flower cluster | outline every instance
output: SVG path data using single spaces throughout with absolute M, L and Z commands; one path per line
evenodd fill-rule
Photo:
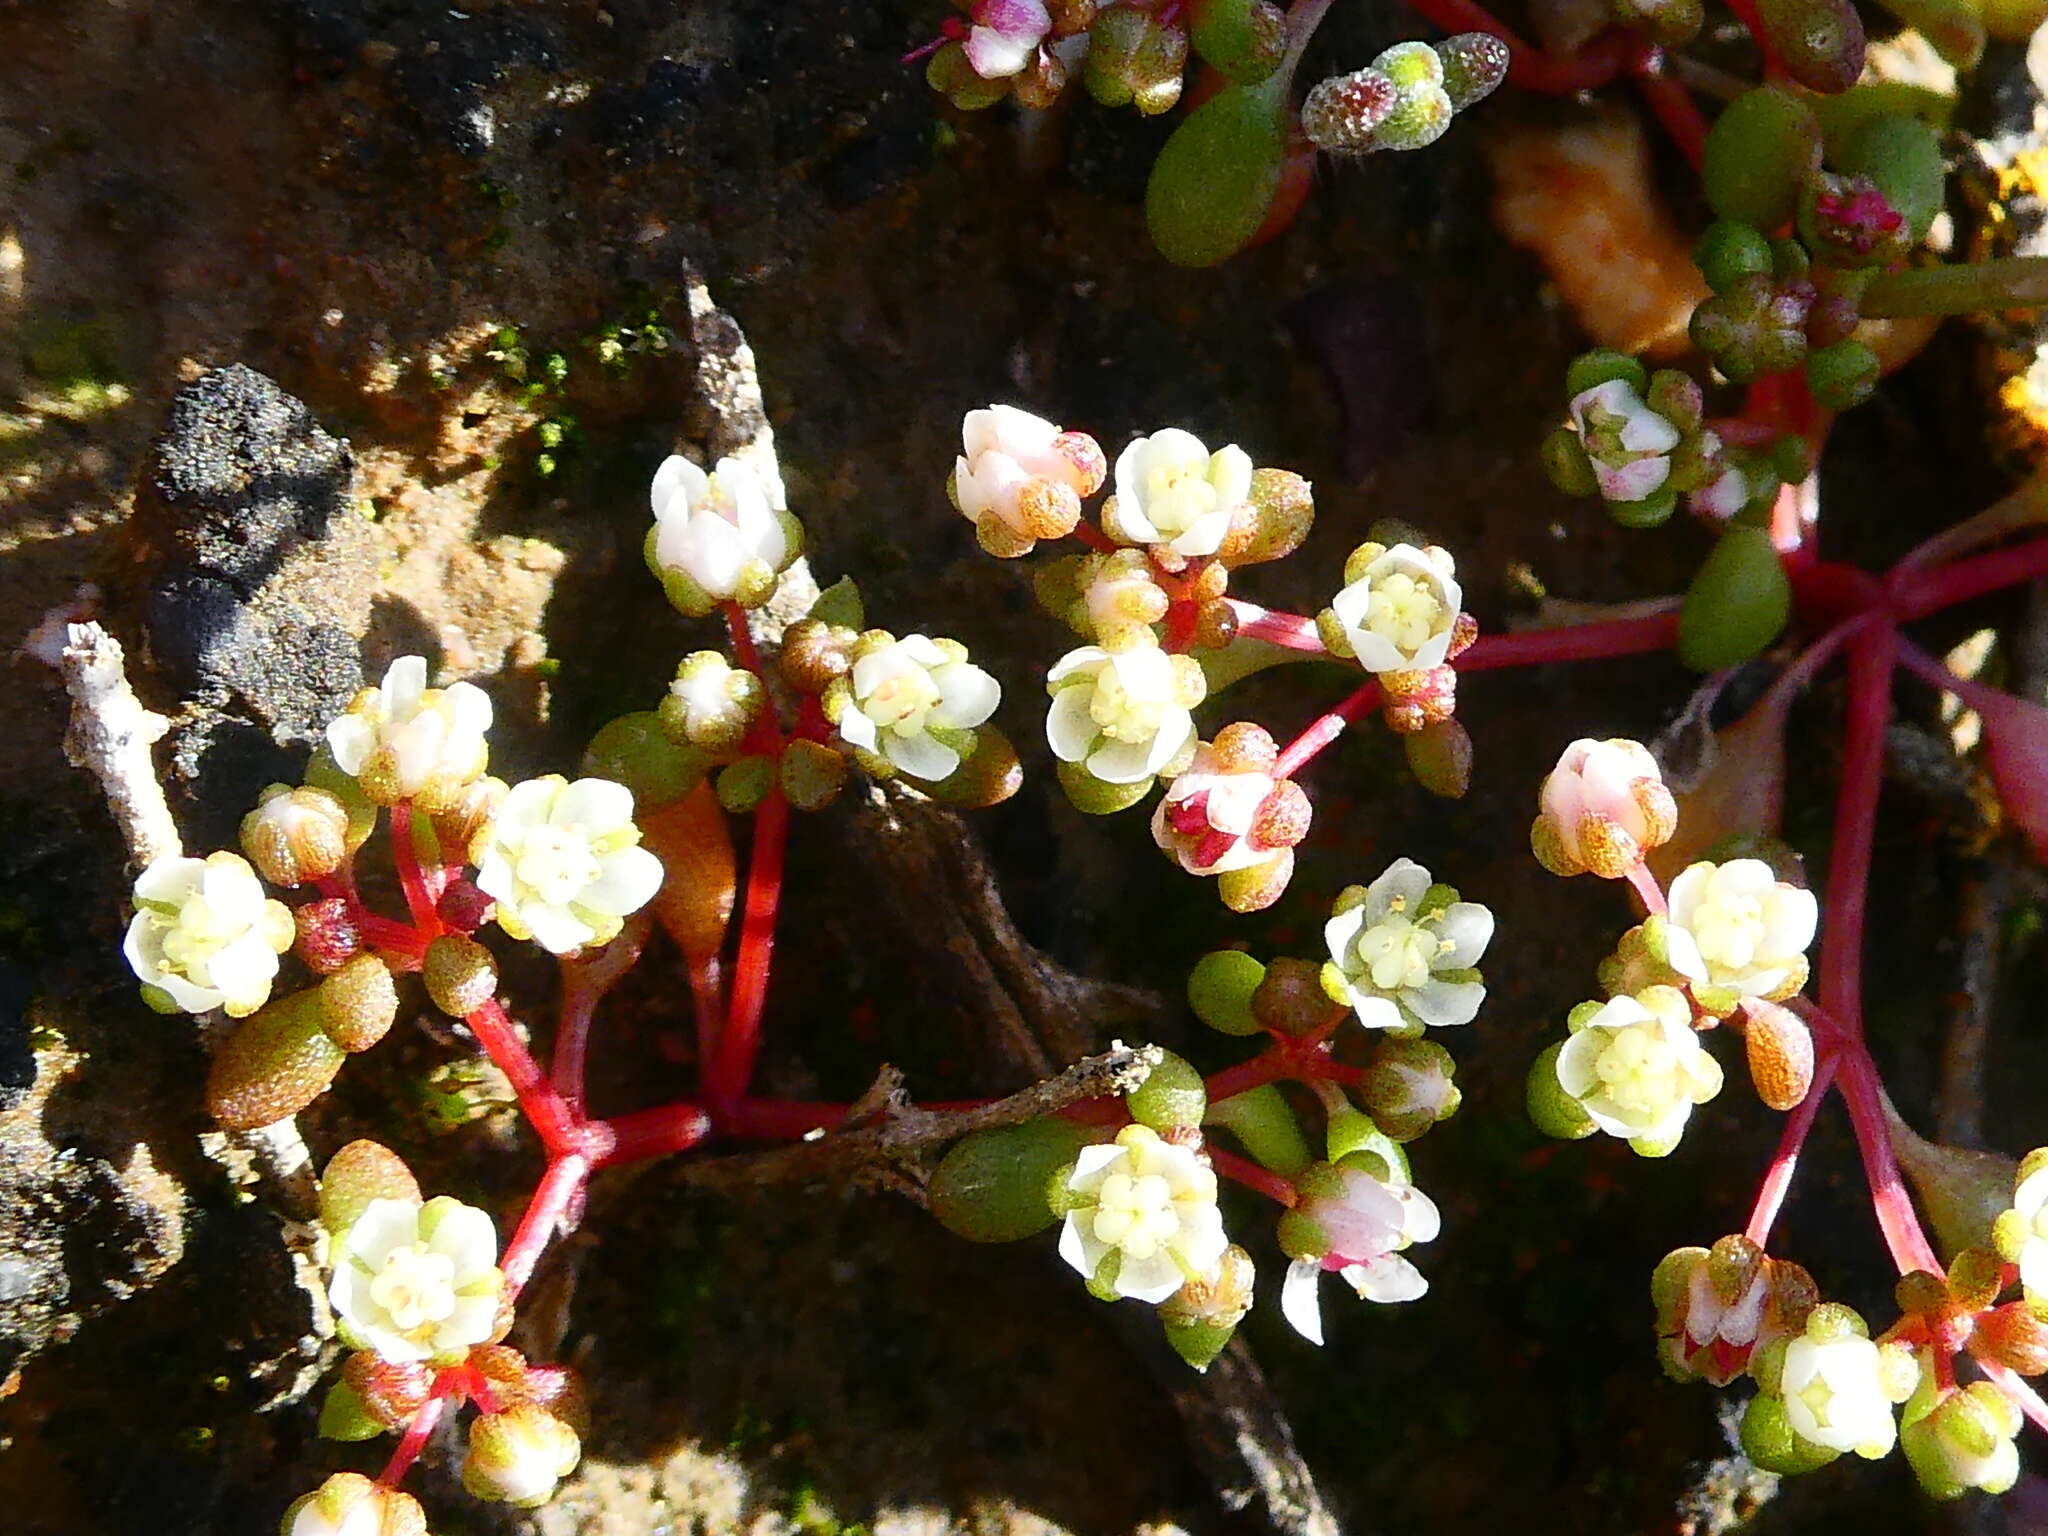
M 1651 527 L 1669 520 L 1681 496 L 1693 497 L 1695 511 L 1706 505 L 1699 499 L 1710 494 L 1725 500 L 1735 482 L 1726 477 L 1737 465 L 1726 456 L 1720 437 L 1704 425 L 1704 399 L 1698 383 L 1676 369 L 1649 372 L 1638 361 L 1619 353 L 1596 350 L 1577 359 L 1567 373 L 1567 425 L 1557 429 L 1544 443 L 1543 460 L 1551 479 L 1569 495 L 1598 495 L 1615 521 L 1627 527 Z
M 1599 1131 L 1626 1140 L 1641 1156 L 1665 1156 L 1678 1144 L 1693 1108 L 1714 1098 L 1724 1083 L 1720 1065 L 1704 1048 L 1701 1032 L 1740 1012 L 1758 1095 L 1775 1108 L 1790 1109 L 1804 1099 L 1814 1066 L 1809 1031 L 1794 1012 L 1770 1006 L 1792 997 L 1805 986 L 1819 911 L 1812 893 L 1784 881 L 1761 859 L 1695 863 L 1661 891 L 1643 857 L 1670 838 L 1677 826 L 1676 806 L 1647 750 L 1632 741 L 1572 742 L 1542 786 L 1530 843 L 1540 863 L 1561 876 L 1587 872 L 1630 881 L 1653 908 L 1648 919 L 1625 936 L 1599 973 L 1606 996 L 1571 1010 L 1568 1039 L 1543 1053 L 1530 1072 L 1529 1108 L 1538 1125 L 1551 1135 L 1575 1139 Z
M 1349 154 L 1420 149 L 1433 143 L 1447 131 L 1455 114 L 1490 95 L 1505 78 L 1511 57 L 1507 44 L 1488 32 L 1458 34 L 1439 43 L 1404 42 L 1386 49 L 1365 68 L 1318 82 L 1305 97 L 1300 114 L 1303 133 L 1320 149 Z
M 1316 621 L 1324 644 L 1333 655 L 1356 660 L 1363 669 L 1375 675 L 1387 695 L 1384 716 L 1390 728 L 1410 735 L 1449 721 L 1454 711 L 1456 676 L 1448 663 L 1471 645 L 1477 634 L 1476 624 L 1462 609 L 1462 595 L 1451 554 L 1438 546 L 1367 542 L 1351 552 L 1344 569 L 1344 585 Z
M 710 473 L 678 454 L 664 461 L 653 481 L 650 497 L 654 520 L 645 540 L 645 559 L 673 605 L 686 616 L 705 616 L 725 602 L 755 608 L 772 594 L 778 577 L 801 553 L 804 533 L 798 521 L 779 505 L 781 486 L 766 484 L 748 463 L 733 457 L 721 459 Z

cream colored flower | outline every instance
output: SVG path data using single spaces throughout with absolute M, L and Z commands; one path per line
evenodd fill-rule
M 280 1527 L 281 1536 L 428 1536 L 423 1508 L 408 1493 L 383 1487 L 360 1473 L 346 1472 L 330 1476 L 318 1490 L 295 1501 L 286 1512 Z
M 1212 454 L 1200 440 L 1184 430 L 1169 428 L 1131 442 L 1119 456 L 1115 468 L 1116 498 L 1103 509 L 1104 531 L 1126 544 L 1163 546 L 1177 556 L 1189 558 L 1215 554 L 1229 530 L 1233 517 L 1249 496 L 1254 466 L 1242 449 L 1232 444 Z
M 570 782 L 556 774 L 514 785 L 473 853 L 477 886 L 496 901 L 495 920 L 512 938 L 530 939 L 557 955 L 608 942 L 619 933 L 624 918 L 652 899 L 664 879 L 660 860 L 640 846 L 630 790 L 608 780 L 589 778 Z
M 2048 1316 L 2048 1149 L 2036 1149 L 2021 1161 L 2011 1208 L 1999 1216 L 1993 1227 L 1993 1237 L 2002 1260 L 2016 1266 L 2026 1299 L 2036 1312 Z
M 560 1479 L 572 1472 L 580 1459 L 580 1439 L 568 1424 L 534 1403 L 519 1403 L 500 1412 L 481 1414 L 471 1422 L 467 1453 L 460 1473 L 465 1489 L 474 1496 L 527 1509 L 537 1506 L 551 1498 Z
M 1603 499 L 1618 502 L 1638 501 L 1660 490 L 1671 476 L 1671 451 L 1679 445 L 1682 435 L 1672 423 L 1649 407 L 1627 380 L 1614 379 L 1582 392 L 1570 402 L 1569 415 L 1591 463 Z
M 1206 1161 L 1192 1148 L 1168 1142 L 1144 1125 L 1126 1125 L 1113 1142 L 1084 1147 L 1065 1185 L 1068 1205 L 1059 1253 L 1102 1296 L 1132 1298 L 1156 1304 L 1174 1295 L 1189 1281 L 1208 1276 L 1222 1259 L 1227 1243 L 1217 1202 L 1217 1181 Z
M 1777 1001 L 1792 996 L 1804 986 L 1809 971 L 1805 953 L 1815 938 L 1819 911 L 1813 893 L 1778 880 L 1770 865 L 1758 859 L 1740 859 L 1721 864 L 1701 861 L 1678 874 L 1669 891 L 1665 942 L 1670 966 L 1693 983 L 1696 991 L 1725 993 L 1730 1004 L 1745 996 Z
M 1845 1333 L 1823 1338 L 1805 1335 L 1792 1340 L 1785 1348 L 1779 1392 L 1790 1427 L 1805 1441 L 1838 1452 L 1852 1451 L 1871 1460 L 1887 1454 L 1895 1444 L 1897 1429 L 1879 1346 L 1868 1337 Z
M 1331 958 L 1323 973 L 1325 990 L 1336 1000 L 1350 1005 L 1364 1026 L 1412 1035 L 1426 1027 L 1469 1024 L 1483 1002 L 1486 991 L 1476 967 L 1494 932 L 1494 917 L 1484 905 L 1459 900 L 1453 888 L 1433 885 L 1429 872 L 1413 860 L 1397 859 L 1370 887 L 1353 887 L 1342 893 L 1324 934 Z
M 139 875 L 132 890 L 136 911 L 127 931 L 123 954 L 144 986 L 145 1000 L 160 1011 L 198 1013 L 221 1007 L 233 1018 L 254 1013 L 268 998 L 283 954 L 296 936 L 291 911 L 268 895 L 251 866 L 238 855 L 223 850 L 206 858 L 178 857 L 158 859 Z
M 1013 407 L 997 405 L 967 413 L 962 428 L 963 453 L 956 461 L 948 489 L 955 506 L 976 526 L 982 547 L 1005 558 L 1027 552 L 1037 540 L 1071 534 L 1080 517 L 1082 499 L 1100 488 L 1107 468 L 1099 445 L 1085 433 L 1063 432 L 1050 422 Z
M 772 595 L 778 575 L 801 553 L 802 529 L 793 517 L 775 508 L 769 490 L 745 461 L 729 457 L 720 460 L 710 474 L 680 455 L 665 459 L 653 480 L 650 496 L 655 522 L 646 542 L 646 559 L 675 606 L 687 615 L 702 616 L 728 600 L 752 608 Z
M 1370 559 L 1350 561 L 1346 585 L 1333 600 L 1327 614 L 1334 622 L 1335 640 L 1369 672 L 1378 673 L 1431 669 L 1446 663 L 1462 603 L 1462 590 L 1454 578 L 1450 553 L 1432 545 L 1428 550 L 1402 544 L 1370 554 L 1376 546 L 1363 547 Z
M 461 1351 L 490 1340 L 496 1328 L 503 1286 L 494 1225 L 485 1213 L 444 1195 L 424 1203 L 382 1198 L 370 1201 L 336 1247 L 329 1296 L 336 1315 L 356 1344 L 392 1361 L 424 1360 Z
M 1084 764 L 1087 773 L 1109 784 L 1137 784 L 1160 772 L 1194 742 L 1194 727 L 1190 711 L 1207 693 L 1199 666 L 1187 657 L 1170 655 L 1155 644 L 1142 644 L 1114 652 L 1093 645 L 1068 652 L 1046 675 L 1052 702 L 1047 721 L 1047 739 L 1061 761 Z
M 1677 826 L 1676 805 L 1650 752 L 1636 741 L 1579 739 L 1567 746 L 1554 770 L 1546 777 L 1539 794 L 1539 815 L 1532 828 L 1531 844 L 1538 861 L 1553 874 L 1568 876 L 1590 871 L 1603 878 L 1623 878 L 1646 852 L 1667 842 Z
M 968 661 L 965 646 L 916 634 L 897 639 L 875 631 L 858 646 L 846 681 L 827 688 L 825 709 L 843 741 L 883 758 L 898 771 L 928 782 L 945 779 L 957 769 L 972 739 L 963 734 L 988 721 L 1001 699 L 1000 685 L 992 675 Z
M 381 805 L 409 799 L 419 809 L 434 813 L 451 805 L 464 787 L 483 774 L 489 757 L 485 736 L 493 720 L 489 696 L 466 681 L 442 689 L 428 689 L 426 660 L 416 655 L 394 659 L 380 686 L 359 691 L 346 712 L 328 724 L 325 738 L 337 765 L 359 783 L 366 797 Z
M 1589 1002 L 1572 1011 L 1571 1033 L 1555 1063 L 1558 1083 L 1600 1130 L 1627 1140 L 1642 1155 L 1662 1156 L 1677 1144 L 1694 1106 L 1709 1101 L 1721 1090 L 1723 1075 L 1719 1063 L 1705 1051 L 1693 1026 L 1691 1005 L 1679 989 L 1654 985 L 1636 996 L 1620 996 L 1598 1005 Z

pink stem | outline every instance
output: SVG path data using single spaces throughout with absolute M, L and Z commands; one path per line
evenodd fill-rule
M 1873 1211 L 1895 1266 L 1902 1275 L 1920 1269 L 1940 1277 L 1944 1271 L 1920 1223 L 1893 1155 L 1874 1063 L 1859 1039 L 1846 1042 L 1841 1055 L 1841 1084 L 1864 1165 Z
M 1332 710 L 1311 723 L 1280 755 L 1270 773 L 1276 781 L 1290 778 L 1343 733 L 1348 726 L 1376 707 L 1382 699 L 1382 690 L 1376 679 L 1369 680 Z
M 314 886 L 324 897 L 341 899 L 345 902 L 350 920 L 365 944 L 374 949 L 390 951 L 415 959 L 423 954 L 429 939 L 411 926 L 371 911 L 364 905 L 356 888 L 351 869 L 345 864 L 332 875 L 315 880 Z
M 1952 694 L 1969 708 L 1983 714 L 2009 709 L 2015 701 L 2014 697 L 1975 680 L 1957 676 L 1932 656 L 1911 643 L 1901 640 L 1898 663 L 1938 689 Z
M 591 1158 L 573 1153 L 551 1159 L 501 1260 L 507 1296 L 515 1298 L 531 1276 L 534 1266 L 549 1240 L 570 1222 L 572 1209 L 580 1199 L 592 1168 Z
M 1977 1362 L 1987 1377 L 2018 1406 L 2024 1415 L 2040 1429 L 2048 1432 L 2048 1405 L 2032 1387 L 2009 1367 L 1979 1358 Z
M 1219 1175 L 1260 1192 L 1284 1206 L 1292 1208 L 1297 1202 L 1298 1195 L 1293 1183 L 1269 1171 L 1250 1159 L 1211 1144 L 1203 1149 Z
M 1901 619 L 1914 619 L 1994 590 L 2048 576 L 2048 538 L 2037 538 L 2016 546 L 1965 559 L 1928 571 L 1915 570 L 1905 580 L 1896 598 Z
M 1665 895 L 1648 865 L 1640 860 L 1627 871 L 1627 878 L 1643 901 L 1646 911 L 1653 915 L 1661 915 L 1667 911 Z
M 1238 619 L 1237 638 L 1258 641 L 1310 654 L 1328 655 L 1313 619 L 1289 612 L 1268 610 L 1253 604 L 1233 599 L 1226 599 Z
M 429 940 L 441 934 L 445 929 L 436 910 L 436 900 L 418 858 L 414 837 L 415 815 L 409 801 L 399 801 L 390 808 L 390 833 L 394 863 L 414 927 Z
M 1676 644 L 1678 618 L 1675 603 L 1671 611 L 1642 618 L 1606 621 L 1482 636 L 1452 663 L 1460 673 L 1543 663 L 1598 659 L 1669 649 Z
M 561 960 L 561 1006 L 556 1027 L 551 1076 L 555 1090 L 575 1115 L 584 1114 L 588 1035 L 594 1013 L 603 996 L 635 965 L 644 947 L 652 925 L 643 911 L 628 920 L 614 939 L 594 953 Z
M 706 1094 L 715 1105 L 729 1104 L 743 1093 L 753 1072 L 771 967 L 789 821 L 789 804 L 778 787 L 772 787 L 755 812 L 744 909 L 728 1014 L 704 1074 Z
M 1897 631 L 1889 622 L 1872 622 L 1847 641 L 1849 678 L 1845 748 L 1827 883 L 1819 985 L 1820 1004 L 1851 1040 L 1861 1040 L 1860 962 L 1877 807 L 1881 788 L 1884 740 L 1891 704 L 1891 678 L 1897 645 Z
M 1835 1076 L 1838 1062 L 1832 1049 L 1819 1058 L 1806 1096 L 1792 1111 L 1757 1194 L 1744 1235 L 1760 1249 L 1767 1249 L 1772 1228 L 1795 1174 L 1798 1158 Z
M 580 1137 L 583 1122 L 548 1082 L 498 1002 L 493 999 L 467 1017 L 465 1022 L 496 1066 L 505 1073 L 527 1118 L 532 1122 L 551 1160 L 583 1149 Z
M 1665 73 L 1665 57 L 1660 48 L 1638 40 L 1628 63 L 1639 93 L 1694 171 L 1699 171 L 1703 163 L 1703 147 L 1708 125 L 1687 88 Z
M 444 1372 L 436 1379 L 435 1394 L 417 1410 L 377 1481 L 381 1487 L 394 1488 L 401 1482 L 421 1452 L 443 1413 L 447 1400 L 441 1388 L 441 1379 L 455 1373 Z

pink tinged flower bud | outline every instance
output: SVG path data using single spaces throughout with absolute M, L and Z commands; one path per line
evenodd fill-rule
M 1797 1336 L 1819 1298 L 1812 1278 L 1800 1265 L 1771 1259 L 1740 1234 L 1722 1238 L 1711 1249 L 1687 1248 L 1674 1251 L 1660 1263 L 1652 1279 L 1660 1350 L 1667 1373 L 1678 1379 L 1702 1379 L 1723 1387 L 1745 1371 L 1755 1351 L 1775 1340 Z
M 1070 534 L 1080 519 L 1081 500 L 1099 489 L 1108 471 L 1101 447 L 1085 434 L 1061 432 L 1054 424 L 1013 407 L 998 405 L 967 413 L 962 430 L 963 454 L 957 459 L 948 489 L 956 507 L 974 524 L 983 547 L 1002 558 L 1028 552 L 1037 540 Z
M 294 949 L 304 964 L 317 975 L 328 975 L 339 969 L 361 950 L 361 939 L 345 899 L 337 897 L 317 900 L 298 907 L 293 914 L 295 929 Z
M 1640 861 L 1644 852 L 1668 840 L 1678 824 L 1676 805 L 1647 749 L 1634 741 L 1581 739 L 1568 746 L 1538 796 L 1541 813 L 1532 827 L 1531 840 L 1536 859 L 1549 871 L 1564 877 L 1590 871 L 1603 878 L 1621 878 Z
M 1303 133 L 1319 148 L 1339 153 L 1365 154 L 1377 148 L 1373 134 L 1397 104 L 1400 94 L 1394 81 L 1378 69 L 1366 68 L 1318 82 L 1310 91 L 1300 110 Z
M 295 1501 L 285 1512 L 280 1528 L 281 1536 L 426 1536 L 427 1524 L 423 1510 L 415 1499 L 401 1491 L 380 1486 L 362 1474 L 346 1472 L 329 1477 L 318 1490 Z
M 580 1457 L 580 1443 L 574 1431 L 563 1421 L 534 1404 L 518 1404 L 502 1412 L 479 1415 L 470 1426 L 468 1454 L 461 1469 L 464 1486 L 474 1496 L 527 1508 L 538 1506 L 552 1496 L 560 1479 L 572 1472 Z
M 450 928 L 465 934 L 472 933 L 490 919 L 495 907 L 495 901 L 467 878 L 451 881 L 437 904 L 436 911 L 441 921 Z
M 1041 0 L 977 0 L 971 11 L 973 22 L 964 46 L 967 59 L 979 76 L 992 80 L 1016 75 L 1023 71 L 1051 27 L 1051 17 Z

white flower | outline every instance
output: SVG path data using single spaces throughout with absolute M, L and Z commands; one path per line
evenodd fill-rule
M 1052 423 L 1013 407 L 997 405 L 967 413 L 962 424 L 963 455 L 957 458 L 949 488 L 955 506 L 976 526 L 983 545 L 1002 555 L 1024 554 L 1037 539 L 1059 537 L 1072 532 L 1079 519 L 1082 499 L 1099 489 L 1107 469 L 1099 445 L 1085 433 L 1063 432 Z
M 326 740 L 338 767 L 358 780 L 367 796 L 381 805 L 412 799 L 424 810 L 439 810 L 484 772 L 489 755 L 485 736 L 493 720 L 490 698 L 474 685 L 460 681 L 444 689 L 428 689 L 425 658 L 405 655 L 391 662 L 381 686 L 359 691 L 346 712 L 327 725 Z
M 1281 1303 L 1283 1315 L 1300 1335 L 1319 1346 L 1323 1341 L 1319 1294 L 1320 1276 L 1334 1270 L 1362 1299 L 1391 1304 L 1416 1299 L 1427 1291 L 1427 1280 L 1398 1252 L 1414 1243 L 1434 1240 L 1441 1227 L 1440 1215 L 1432 1200 L 1409 1182 L 1381 1179 L 1365 1169 L 1341 1164 L 1315 1166 L 1298 1182 L 1303 1198 L 1291 1214 L 1290 1231 L 1307 1234 L 1312 1227 L 1320 1253 L 1295 1253 L 1284 1282 Z
M 1194 726 L 1190 712 L 1207 690 L 1199 666 L 1187 657 L 1170 655 L 1153 643 L 1114 652 L 1093 645 L 1070 651 L 1046 675 L 1052 703 L 1047 720 L 1047 740 L 1061 761 L 1084 764 L 1087 773 L 1111 785 L 1139 783 L 1163 770 L 1194 741 Z
M 1377 673 L 1434 668 L 1445 664 L 1462 604 L 1462 591 L 1454 577 L 1450 554 L 1434 546 L 1426 551 L 1404 543 L 1385 550 L 1366 563 L 1332 601 L 1330 611 L 1344 643 L 1366 671 Z
M 1042 0 L 978 0 L 972 11 L 973 23 L 964 46 L 969 63 L 980 77 L 991 80 L 1016 75 L 1024 69 L 1051 27 L 1051 17 Z
M 587 778 L 571 783 L 556 774 L 514 785 L 478 843 L 476 885 L 496 901 L 495 920 L 513 938 L 533 940 L 556 955 L 607 942 L 618 934 L 624 918 L 649 901 L 662 884 L 663 867 L 654 854 L 640 847 L 630 790 L 605 779 Z
M 372 1200 L 342 1238 L 334 1257 L 329 1301 L 358 1344 L 391 1361 L 424 1360 L 487 1342 L 495 1331 L 503 1285 L 494 1227 L 486 1213 L 445 1196 L 422 1203 L 384 1198 Z
M 222 851 L 205 858 L 175 857 L 157 859 L 138 877 L 132 890 L 136 912 L 127 932 L 123 953 L 145 988 L 145 999 L 162 1010 L 199 1014 L 220 1006 L 233 1018 L 253 1013 L 267 1000 L 283 954 L 295 939 L 292 914 L 283 904 L 269 897 L 250 865 L 237 854 Z
M 1121 452 L 1115 466 L 1116 499 L 1104 509 L 1104 529 L 1112 536 L 1128 544 L 1163 545 L 1182 558 L 1214 555 L 1250 492 L 1254 465 L 1242 449 L 1232 444 L 1212 454 L 1198 438 L 1182 429 L 1170 428 L 1136 439 Z
M 650 498 L 655 522 L 647 543 L 647 559 L 679 610 L 697 617 L 730 600 L 752 607 L 766 600 L 773 590 L 776 576 L 796 558 L 802 537 L 794 519 L 776 510 L 769 493 L 750 466 L 737 458 L 721 458 L 710 475 L 679 454 L 664 461 L 653 479 Z
M 1189 873 L 1208 877 L 1270 860 L 1290 845 L 1280 842 L 1266 843 L 1252 835 L 1259 813 L 1278 785 L 1271 775 L 1256 768 L 1226 767 L 1214 744 L 1200 744 L 1189 768 L 1175 778 L 1155 810 L 1151 828 L 1156 844 Z
M 1568 745 L 1539 792 L 1539 816 L 1532 829 L 1532 847 L 1540 863 L 1552 873 L 1567 876 L 1590 871 L 1603 878 L 1621 878 L 1640 861 L 1644 853 L 1667 842 L 1677 826 L 1676 805 L 1649 750 L 1631 739 L 1598 740 L 1581 738 Z
M 1780 1393 L 1789 1425 L 1802 1439 L 1837 1452 L 1851 1451 L 1873 1460 L 1888 1453 L 1896 1441 L 1896 1427 L 1879 1346 L 1869 1338 L 1852 1333 L 1817 1338 L 1809 1333 L 1791 1341 L 1785 1348 Z
M 1569 413 L 1590 461 L 1603 499 L 1627 503 L 1645 498 L 1662 489 L 1671 472 L 1670 452 L 1680 444 L 1681 434 L 1672 423 L 1649 407 L 1627 380 L 1613 379 L 1581 393 L 1570 402 Z
M 1144 1125 L 1125 1126 L 1113 1142 L 1084 1147 L 1066 1183 L 1068 1206 L 1059 1252 L 1100 1293 L 1158 1304 L 1176 1293 L 1188 1281 L 1209 1275 L 1221 1261 L 1227 1244 L 1217 1203 L 1217 1179 L 1205 1160 L 1192 1148 L 1167 1142 Z
M 286 1512 L 281 1527 L 281 1536 L 427 1536 L 424 1511 L 410 1495 L 398 1490 L 381 1487 L 360 1473 L 346 1472 L 330 1476 L 318 1490 L 295 1501 Z
M 919 633 L 857 650 L 844 690 L 828 689 L 827 710 L 840 736 L 849 744 L 882 757 L 902 773 L 930 782 L 944 779 L 958 769 L 962 756 L 957 739 L 952 745 L 933 732 L 965 732 L 989 720 L 1000 700 L 1000 685 L 991 674 L 967 661 L 965 648 L 952 641 L 935 641 Z
M 1666 935 L 1669 965 L 1697 987 L 1774 1000 L 1790 997 L 1804 986 L 1809 968 L 1804 954 L 1817 932 L 1818 908 L 1814 894 L 1777 879 L 1770 865 L 1759 859 L 1740 859 L 1717 865 L 1710 862 L 1694 863 L 1678 875 L 1669 889 Z
M 1988 1381 L 1977 1381 L 1939 1396 L 1931 1378 L 1905 1407 L 1901 1432 L 1902 1445 L 1924 1488 L 1935 1498 L 1952 1499 L 1973 1488 L 1997 1495 L 2009 1491 L 2017 1481 L 2021 1466 L 2015 1438 L 2024 1423 L 2020 1409 L 2005 1393 Z
M 1356 886 L 1340 896 L 1338 909 L 1324 928 L 1332 963 L 1324 971 L 1325 986 L 1337 1000 L 1349 1003 L 1365 1027 L 1417 1034 L 1425 1027 L 1469 1024 L 1484 1000 L 1485 989 L 1475 968 L 1493 936 L 1494 918 L 1484 905 L 1459 900 L 1449 887 L 1433 887 L 1428 870 L 1403 857 L 1361 892 Z
M 1662 1155 L 1677 1143 L 1694 1106 L 1711 1100 L 1722 1087 L 1723 1073 L 1717 1061 L 1705 1051 L 1693 1026 L 1691 1005 L 1677 988 L 1652 986 L 1636 996 L 1618 996 L 1600 1005 L 1588 1003 L 1573 1011 L 1570 1035 L 1555 1062 L 1558 1083 L 1601 1131 L 1626 1139 L 1644 1155 Z
M 2026 1299 L 2039 1312 L 2048 1312 L 2048 1151 L 2035 1150 L 2022 1161 L 2014 1192 L 2012 1208 L 2001 1214 L 1994 1225 L 1993 1237 L 2002 1259 L 2016 1266 Z

